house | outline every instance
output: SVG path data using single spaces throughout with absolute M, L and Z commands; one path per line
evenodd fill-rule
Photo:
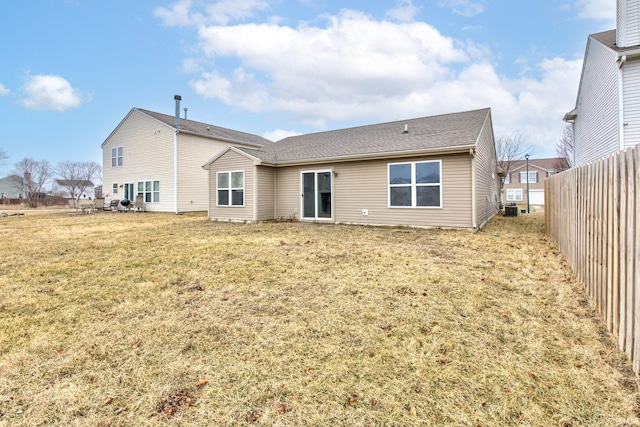
M 497 212 L 499 200 L 499 181 L 490 108 L 478 110 L 289 137 L 259 148 L 244 147 L 232 144 L 209 160 L 202 168 L 209 170 L 209 219 L 214 220 L 249 222 L 282 218 L 321 222 L 379 225 L 401 225 L 425 227 L 455 227 L 478 230 Z
M 79 180 L 75 181 L 56 179 L 53 184 L 52 192 L 66 198 L 82 198 L 95 199 L 96 193 L 93 182 L 86 180 Z M 76 188 L 76 194 L 70 194 L 69 188 Z M 83 188 L 82 194 L 78 194 L 79 190 Z
M 640 142 L 640 54 L 640 0 L 617 0 L 617 29 L 593 34 L 588 38 L 575 108 L 564 116 L 564 120 L 573 124 L 574 146 L 574 166 L 579 166 L 628 147 L 634 146 Z
M 176 114 L 172 116 L 133 107 L 129 112 L 102 144 L 103 158 L 103 195 L 116 199 L 134 200 L 137 194 L 144 195 L 145 211 L 168 212 L 179 213 L 193 211 L 206 211 L 208 206 L 208 174 L 200 167 L 204 162 L 229 145 L 247 148 L 259 148 L 270 141 L 258 136 L 219 127 L 179 117 L 180 96 L 176 96 Z
M 0 198 L 20 199 L 25 197 L 26 193 L 23 187 L 23 180 L 20 176 L 16 175 L 10 175 L 0 179 Z
M 562 159 L 556 158 L 550 158 L 536 159 L 530 158 L 528 161 L 528 168 L 526 160 L 521 160 L 513 161 L 510 166 L 510 171 L 504 176 L 503 195 L 503 199 L 506 204 L 517 203 L 515 204 L 527 206 L 527 180 L 529 184 L 529 205 L 544 205 L 544 180 L 548 177 L 557 173 L 557 166 Z

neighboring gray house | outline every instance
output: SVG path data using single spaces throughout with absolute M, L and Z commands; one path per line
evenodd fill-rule
M 640 142 L 640 0 L 617 0 L 617 29 L 594 34 L 588 37 L 579 89 L 575 108 L 564 116 L 564 120 L 573 124 L 574 146 L 574 166 L 582 165 Z
M 25 197 L 25 192 L 22 183 L 22 178 L 17 175 L 10 175 L 0 179 L 0 198 L 12 198 L 12 199 Z
M 261 137 L 208 124 L 180 118 L 178 113 L 180 97 L 176 95 L 176 115 L 172 116 L 137 108 L 132 109 L 102 144 L 103 156 L 103 196 L 113 199 L 125 199 L 134 200 L 139 193 L 143 196 L 146 211 L 171 212 L 206 211 L 208 206 L 208 173 L 201 168 L 203 163 L 230 144 L 242 147 L 258 148 L 271 141 Z
M 478 230 L 498 211 L 500 178 L 498 172 L 490 108 L 478 110 L 352 128 L 292 137 L 257 148 L 244 147 L 233 144 L 211 158 L 203 167 L 209 171 L 209 219 L 216 220 L 250 222 L 283 218 L 307 221 L 380 225 L 403 225 L 425 227 L 452 227 Z

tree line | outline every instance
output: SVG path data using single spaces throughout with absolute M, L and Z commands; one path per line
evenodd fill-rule
M 89 186 L 93 185 L 94 181 L 101 181 L 102 173 L 102 168 L 99 163 L 92 161 L 64 161 L 52 166 L 48 160 L 37 160 L 30 158 L 25 158 L 14 164 L 11 176 L 15 183 L 15 187 L 22 189 L 23 197 L 27 199 L 30 207 L 36 208 L 44 192 L 44 187 L 51 179 L 56 178 L 59 186 L 67 190 L 71 197 L 79 199 Z M 0 162 L 8 158 L 7 152 L 0 148 Z

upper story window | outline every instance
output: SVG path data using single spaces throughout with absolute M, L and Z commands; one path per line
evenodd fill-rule
M 111 150 L 111 166 L 114 167 L 118 167 L 123 165 L 123 148 L 124 147 L 121 146 L 117 147 L 113 147 Z
M 538 182 L 537 177 L 537 171 L 530 171 L 529 174 L 529 178 L 528 182 L 530 183 L 534 183 Z M 527 183 L 527 173 L 526 171 L 524 172 L 520 172 L 520 182 L 523 183 Z
M 388 198 L 390 207 L 442 207 L 441 180 L 441 160 L 432 161 L 397 163 L 392 163 L 388 164 L 388 177 L 389 193 Z
M 217 172 L 217 206 L 244 206 L 244 171 L 234 171 L 230 172 Z

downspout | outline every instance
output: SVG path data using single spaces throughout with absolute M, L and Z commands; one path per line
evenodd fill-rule
M 174 144 L 174 148 L 173 152 L 174 158 L 174 209 L 175 214 L 179 214 L 178 207 L 178 135 L 180 127 L 180 107 L 181 95 L 174 95 L 175 105 L 175 121 Z
M 253 164 L 253 193 L 252 197 L 253 201 L 253 221 L 258 221 L 258 190 L 259 184 L 258 179 L 258 166 Z M 245 181 L 246 183 L 246 176 Z
M 623 84 L 623 71 L 622 69 L 625 64 L 627 59 L 627 55 L 623 55 L 618 58 L 619 63 L 618 68 L 618 128 L 619 150 L 624 149 L 624 125 L 625 127 L 624 118 L 624 111 Z
M 273 167 L 273 172 L 272 176 L 273 182 L 273 195 L 274 193 L 273 200 L 274 200 L 273 207 L 273 215 L 274 219 L 277 219 L 277 168 Z
M 476 179 L 476 163 L 475 152 L 473 148 L 468 151 L 471 156 L 471 161 L 472 191 L 472 224 L 474 232 L 477 231 L 477 203 L 476 196 L 477 198 Z
M 174 178 L 173 187 L 174 193 L 174 210 L 175 214 L 178 214 L 178 172 L 178 134 L 179 130 L 176 129 L 174 133 L 173 153 L 174 163 L 173 172 Z

